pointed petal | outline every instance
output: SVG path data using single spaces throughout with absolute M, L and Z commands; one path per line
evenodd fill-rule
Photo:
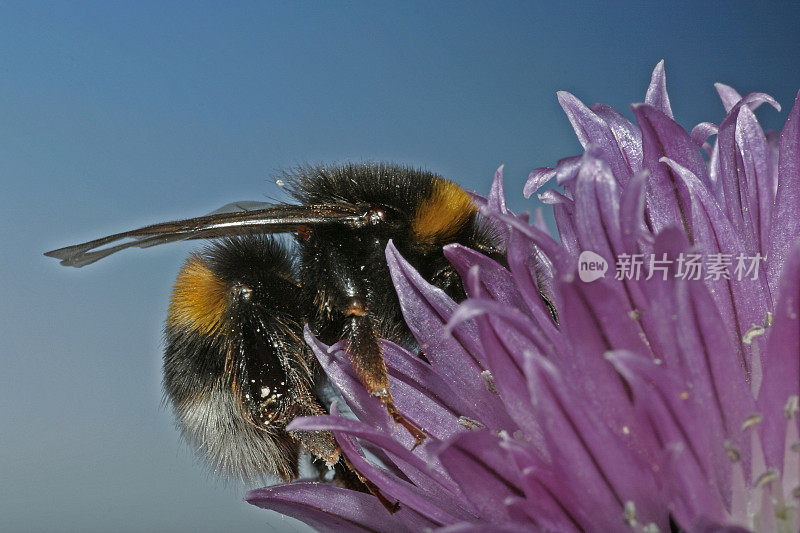
M 626 162 L 631 174 L 641 171 L 642 167 L 642 148 L 641 131 L 630 121 L 614 109 L 604 104 L 595 104 L 590 108 L 608 124 L 620 149 L 622 154 L 625 158 Z
M 648 105 L 636 105 L 632 107 L 643 136 L 643 165 L 650 173 L 647 201 L 647 207 L 654 233 L 672 224 L 680 224 L 686 228 L 687 234 L 691 234 L 691 228 L 688 222 L 690 201 L 685 191 L 677 185 L 678 179 L 669 169 L 660 163 L 661 157 L 669 157 L 687 168 L 705 184 L 710 186 L 705 164 L 698 147 L 681 127 L 660 111 Z
M 563 301 L 561 310 L 563 337 L 569 341 L 566 347 L 550 358 L 568 380 L 586 393 L 587 405 L 595 409 L 608 426 L 619 432 L 627 425 L 631 410 L 624 384 L 612 367 L 603 358 L 604 353 L 615 348 L 625 347 L 643 355 L 650 355 L 650 349 L 643 343 L 640 326 L 627 304 L 623 302 L 617 291 L 610 288 L 606 280 L 602 279 L 589 283 L 576 279 L 571 282 L 562 282 L 559 290 Z
M 725 108 L 727 114 L 743 99 L 737 91 L 731 87 L 722 83 L 714 83 L 715 87 Z M 761 104 L 766 103 L 775 106 L 779 112 L 781 107 L 769 96 L 762 93 L 752 93 L 745 97 L 746 102 L 743 102 L 754 112 Z M 749 98 L 754 95 L 759 95 L 759 98 Z
M 563 91 L 558 91 L 557 96 L 559 103 L 566 114 L 581 145 L 585 150 L 592 143 L 597 144 L 597 137 L 602 137 L 603 133 L 603 125 L 596 115 L 577 98 L 569 92 Z
M 342 350 L 340 344 L 329 347 L 317 339 L 306 325 L 304 332 L 304 339 L 318 360 L 325 373 L 341 393 L 347 404 L 356 416 L 361 420 L 374 426 L 388 428 L 395 424 L 390 424 L 386 410 L 382 407 L 378 398 L 369 395 L 356 376 L 348 362 L 346 354 Z
M 459 500 L 463 498 L 456 485 L 447 475 L 437 459 L 437 452 L 432 450 L 426 453 L 420 453 L 420 447 L 416 448 L 413 453 L 385 433 L 356 420 L 347 419 L 337 415 L 321 415 L 310 417 L 302 417 L 294 419 L 287 428 L 293 430 L 324 430 L 336 432 L 343 432 L 373 444 L 383 451 L 400 470 L 419 487 L 430 493 L 435 494 L 438 498 Z M 428 442 L 422 445 L 428 448 L 439 448 L 442 444 Z
M 454 393 L 448 394 L 449 385 L 432 371 L 428 372 L 423 366 L 428 364 L 420 360 L 412 361 L 413 356 L 396 345 L 383 341 L 381 345 L 387 365 L 391 359 L 392 366 L 387 368 L 389 375 L 392 393 L 395 405 L 402 414 L 416 425 L 437 439 L 444 440 L 465 430 L 459 422 L 459 416 L 480 417 L 481 413 L 470 409 L 470 403 L 460 400 Z M 392 432 L 397 439 L 410 447 L 413 443 L 413 438 L 402 428 L 395 425 Z M 441 392 L 441 397 L 438 389 L 427 387 L 435 384 L 447 386 Z M 445 396 L 455 400 L 456 405 L 452 406 L 444 401 Z M 415 378 L 421 378 L 423 382 L 418 382 Z
M 440 289 L 429 284 L 400 254 L 390 241 L 385 252 L 390 271 L 400 302 L 406 322 L 420 345 L 421 350 L 429 359 L 434 370 L 441 379 L 450 384 L 453 391 L 472 408 L 475 417 L 489 427 L 513 425 L 499 399 L 487 390 L 485 381 L 481 374 L 486 369 L 483 350 L 474 321 L 461 321 L 458 325 L 445 332 L 445 326 L 452 317 L 457 304 Z
M 509 271 L 492 259 L 476 251 L 457 243 L 444 246 L 443 251 L 445 256 L 456 269 L 463 280 L 471 268 L 477 265 L 480 269 L 480 276 L 483 289 L 488 296 L 501 303 L 522 310 L 528 310 Z
M 574 218 L 578 241 L 582 250 L 589 250 L 601 255 L 611 264 L 615 264 L 616 254 L 623 251 L 622 239 L 619 226 L 619 192 L 615 181 L 607 164 L 590 150 L 583 157 L 582 165 L 578 175 L 575 193 L 575 209 Z
M 649 240 L 653 238 L 646 227 L 644 218 L 646 199 L 646 189 L 648 173 L 644 171 L 633 176 L 621 194 L 619 212 L 620 228 L 623 246 L 622 251 L 629 254 L 639 253 L 640 238 Z
M 719 418 L 727 438 L 732 439 L 744 449 L 744 443 L 741 433 L 741 426 L 747 416 L 755 412 L 755 406 L 748 384 L 745 380 L 745 371 L 726 335 L 721 317 L 705 285 L 697 282 L 678 280 L 677 289 L 677 310 L 676 338 L 682 353 L 687 374 L 708 413 L 715 413 Z
M 762 276 L 755 279 L 747 276 L 735 276 L 735 266 L 729 275 L 730 279 L 708 279 L 707 275 L 705 281 L 715 300 L 718 309 L 729 327 L 732 344 L 740 352 L 745 369 L 749 373 L 751 363 L 751 348 L 743 343 L 743 335 L 752 325 L 761 323 L 769 308 L 766 300 L 765 281 Z M 703 187 L 692 173 L 675 162 L 665 158 L 664 161 L 681 180 L 691 199 L 691 222 L 693 230 L 694 245 L 708 257 L 712 254 L 728 254 L 732 261 L 738 261 L 738 257 L 748 257 L 737 233 L 711 196 L 707 188 Z
M 629 165 L 621 150 L 611 129 L 606 122 L 574 96 L 568 92 L 560 91 L 558 95 L 558 99 L 572 125 L 575 132 L 584 149 L 588 149 L 590 145 L 596 145 L 602 153 L 604 158 L 611 168 L 614 176 L 623 187 L 626 183 L 631 173 Z
M 688 222 L 689 200 L 676 184 L 676 177 L 671 174 L 668 169 L 659 163 L 659 159 L 672 152 L 682 160 L 692 160 L 692 166 L 696 168 L 702 166 L 705 173 L 705 165 L 695 144 L 682 128 L 661 112 L 654 108 L 646 105 L 636 105 L 632 108 L 642 132 L 643 168 L 647 169 L 650 174 L 647 193 L 647 209 L 654 232 L 658 232 L 668 226 L 675 224 L 683 225 L 688 235 L 691 231 Z M 696 153 L 697 159 L 693 157 Z
M 461 507 L 458 502 L 452 498 L 442 498 L 435 494 L 423 490 L 419 487 L 397 476 L 393 473 L 370 462 L 362 454 L 354 439 L 344 432 L 334 431 L 335 436 L 343 454 L 347 457 L 353 468 L 375 485 L 384 496 L 395 499 L 430 520 L 442 525 L 458 522 L 464 520 L 473 520 L 478 517 L 468 510 Z
M 463 358 L 461 365 L 466 361 L 472 361 L 478 373 L 483 370 L 480 361 L 481 351 L 476 331 L 468 326 L 457 332 L 460 346 L 453 346 L 454 340 L 442 338 L 441 334 L 436 334 L 441 325 L 446 323 L 457 305 L 444 291 L 430 284 L 405 260 L 391 241 L 386 247 L 386 258 L 404 315 L 405 320 L 418 341 L 424 353 L 429 353 L 434 357 L 432 363 L 441 357 Z
M 740 94 L 733 88 L 723 83 L 715 83 L 714 85 L 722 102 L 727 114 L 742 98 Z
M 765 255 L 768 251 L 769 235 L 774 195 L 770 171 L 769 150 L 766 137 L 753 112 L 746 106 L 740 109 L 735 129 L 736 157 L 742 162 L 744 180 L 741 186 L 746 186 L 748 202 L 747 211 L 752 221 L 752 229 L 755 234 L 755 251 Z
M 620 226 L 620 201 L 615 182 L 608 176 L 608 168 L 602 160 L 593 157 L 590 150 L 584 157 L 584 164 L 577 180 L 575 207 L 576 229 L 581 249 L 599 254 L 607 261 L 608 265 L 616 265 L 618 260 L 627 250 Z M 646 353 L 650 352 L 641 341 L 641 325 L 630 317 L 637 314 L 636 310 L 647 308 L 647 303 L 636 280 L 617 280 L 613 268 L 601 284 L 607 291 L 617 293 L 609 297 L 616 307 L 607 307 L 600 315 L 605 316 L 623 317 L 624 329 L 632 334 L 626 338 L 623 345 L 632 350 Z M 587 292 L 596 291 L 591 286 L 597 283 L 587 284 L 581 282 Z M 640 184 L 633 184 L 634 189 Z M 626 190 L 632 185 L 630 181 Z
M 553 205 L 553 213 L 561 243 L 566 253 L 576 258 L 581 252 L 576 233 L 574 222 L 574 206 L 566 203 L 562 203 Z
M 587 407 L 588 394 L 569 385 L 552 363 L 543 357 L 531 354 L 526 358 L 525 369 L 534 410 L 546 429 L 545 435 L 552 455 L 552 463 L 566 485 L 583 488 L 582 494 L 585 499 L 579 506 L 592 510 L 598 530 L 612 530 L 617 529 L 626 501 L 634 501 L 639 514 L 645 521 L 654 520 L 660 515 L 657 490 L 649 467 L 626 446 L 620 437 L 597 418 L 595 409 Z
M 763 445 L 768 467 L 782 468 L 784 452 L 787 420 L 782 409 L 791 395 L 800 395 L 800 305 L 800 244 L 795 243 L 786 258 L 786 265 L 779 285 L 773 325 L 769 328 L 766 343 L 766 349 L 762 355 L 764 372 L 763 382 L 758 400 L 760 411 L 764 417 L 762 426 Z
M 484 212 L 491 211 L 503 214 L 507 214 L 509 212 L 506 206 L 503 184 L 503 165 L 500 165 L 494 175 L 486 206 L 481 210 Z M 498 236 L 501 242 L 501 245 L 504 249 L 507 244 L 509 233 L 508 227 L 503 224 L 495 224 Z
M 555 169 L 548 167 L 541 167 L 533 170 L 529 175 L 523 189 L 523 197 L 528 198 L 551 180 L 556 174 Z
M 723 452 L 722 445 L 726 440 L 736 445 L 741 454 L 741 460 L 748 470 L 750 465 L 749 436 L 742 430 L 742 423 L 756 410 L 749 384 L 745 380 L 745 370 L 741 364 L 722 324 L 722 320 L 706 287 L 701 282 L 677 280 L 677 296 L 675 333 L 681 358 L 683 375 L 696 400 L 704 409 L 704 430 L 708 438 L 717 443 L 716 454 L 711 456 L 711 463 L 723 498 L 727 505 L 731 503 L 730 479 L 731 471 L 730 458 Z
M 467 398 L 460 392 L 453 389 L 453 384 L 442 378 L 432 366 L 396 344 L 382 340 L 381 346 L 392 383 L 392 389 L 396 404 L 400 411 L 442 441 L 463 430 L 458 421 L 460 417 L 465 416 L 481 422 L 491 414 L 494 418 L 497 414 L 486 409 L 475 409 L 475 397 Z
M 503 171 L 504 165 L 500 165 L 495 172 L 493 180 L 488 197 L 487 198 L 489 208 L 500 213 L 507 213 L 508 211 L 506 207 L 503 185 Z
M 440 460 L 454 477 L 464 493 L 483 518 L 495 523 L 509 522 L 509 516 L 504 504 L 505 499 L 513 496 L 520 497 L 525 495 L 516 483 L 518 475 L 512 464 L 507 452 L 499 446 L 499 439 L 487 431 L 475 431 L 458 437 L 451 441 L 439 454 Z
M 565 274 L 574 268 L 574 262 L 568 253 L 565 253 L 564 247 L 559 245 L 548 233 L 528 224 L 527 219 L 522 219 L 518 217 L 509 215 L 495 215 L 495 217 L 512 227 L 515 228 L 528 238 L 549 258 L 553 265 L 555 271 Z M 562 245 L 565 245 L 562 236 Z M 576 259 L 578 254 L 573 255 Z M 556 208 L 556 216 L 558 211 Z
M 524 508 L 530 518 L 545 531 L 573 532 L 585 531 L 588 526 L 593 523 L 593 519 L 584 517 L 583 528 L 579 523 L 581 513 L 572 507 L 574 502 L 580 501 L 580 497 L 577 493 L 561 498 L 554 489 L 554 484 L 546 484 L 541 472 L 529 468 L 520 471 L 525 483 L 526 500 Z
M 777 102 L 767 95 L 760 93 L 750 93 L 732 108 L 720 126 L 717 141 L 719 153 L 719 181 L 722 186 L 725 202 L 726 213 L 745 246 L 745 252 L 752 253 L 757 251 L 758 235 L 758 227 L 753 218 L 752 203 L 758 199 L 751 199 L 752 194 L 748 186 L 748 180 L 754 177 L 746 175 L 742 158 L 736 143 L 736 134 L 738 119 L 741 109 L 746 109 L 748 104 L 759 102 L 768 102 L 777 106 Z
M 509 414 L 513 419 L 516 426 L 523 430 L 537 446 L 541 446 L 541 430 L 537 421 L 531 412 L 525 382 L 519 363 L 519 359 L 525 351 L 535 350 L 534 346 L 525 336 L 519 325 L 498 316 L 494 313 L 482 313 L 475 318 L 481 333 L 481 339 L 487 355 L 489 369 L 493 378 L 494 385 Z M 484 300 L 484 305 L 491 303 Z M 503 428 L 513 432 L 513 429 Z
M 385 530 L 388 526 L 397 531 L 421 531 L 438 525 L 407 508 L 401 508 L 396 514 L 391 514 L 370 494 L 358 492 L 319 482 L 295 482 L 290 484 L 278 485 L 255 490 L 248 492 L 245 499 L 248 503 L 265 509 L 269 509 L 300 520 L 320 531 L 343 532 L 370 532 Z
M 699 146 L 702 147 L 709 137 L 718 133 L 719 129 L 717 125 L 709 122 L 703 122 L 696 125 L 692 130 L 690 136 L 695 143 Z
M 664 60 L 661 60 L 655 67 L 651 77 L 651 81 L 646 93 L 645 99 L 645 103 L 659 110 L 665 115 L 671 119 L 674 117 L 671 108 L 669 98 L 667 92 L 664 65 Z
M 581 510 L 580 498 L 572 486 L 561 481 L 558 474 L 553 472 L 551 463 L 535 457 L 524 443 L 517 440 L 506 439 L 500 444 L 508 452 L 518 473 L 520 484 L 525 494 L 525 506 L 519 509 L 530 519 L 546 531 L 582 531 L 581 522 L 593 522 L 592 518 L 587 516 L 586 510 Z M 515 511 L 510 508 L 509 513 L 513 515 Z
M 654 362 L 627 352 L 616 351 L 608 354 L 608 358 L 625 378 L 633 394 L 636 406 L 644 418 L 650 422 L 652 430 L 668 453 L 664 467 L 669 471 L 660 475 L 660 480 L 667 485 L 669 501 L 675 502 L 678 510 L 685 514 L 677 519 L 704 514 L 721 521 L 724 516 L 724 509 L 715 480 L 711 459 L 716 453 L 725 454 L 721 443 L 711 443 L 705 430 L 703 408 L 675 376 Z
M 534 316 L 536 323 L 540 325 L 548 337 L 555 343 L 560 336 L 553 322 L 550 310 L 543 301 L 540 295 L 540 290 L 545 294 L 557 310 L 560 305 L 560 300 L 555 288 L 552 266 L 547 258 L 539 250 L 534 243 L 514 227 L 511 232 L 507 254 L 509 268 L 513 276 L 516 286 L 522 295 L 528 309 Z M 527 221 L 524 213 L 520 218 Z
M 800 235 L 800 92 L 798 92 L 795 102 L 780 136 L 778 171 L 778 186 L 771 229 L 770 242 L 770 257 L 768 271 L 771 286 L 775 287 L 780 278 L 783 264 L 787 259 L 790 246 Z

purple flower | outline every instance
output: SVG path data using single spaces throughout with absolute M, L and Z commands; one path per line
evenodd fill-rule
M 797 530 L 800 489 L 800 436 L 797 429 L 800 368 L 800 93 L 781 133 L 763 132 L 753 112 L 762 102 L 780 108 L 770 96 L 756 92 L 742 98 L 732 87 L 716 86 L 727 113 L 719 125 L 702 123 L 687 134 L 673 119 L 662 62 L 656 67 L 643 104 L 632 105 L 636 125 L 602 103 L 588 108 L 568 92 L 557 95 L 585 151 L 531 174 L 524 191 L 552 205 L 561 242 L 552 239 L 539 216 L 531 225 L 526 214 L 515 216 L 505 208 L 500 170 L 481 210 L 495 221 L 507 240 L 507 267 L 461 245 L 448 245 L 445 253 L 463 279 L 469 298 L 459 305 L 422 278 L 390 244 L 385 253 L 406 320 L 431 364 L 387 341 L 384 346 L 397 408 L 431 436 L 417 449 L 407 431 L 391 422 L 378 400 L 364 391 L 340 346 L 324 346 L 307 331 L 305 338 L 358 420 L 340 418 L 334 405 L 330 415 L 294 420 L 292 429 L 331 430 L 354 467 L 400 508 L 392 515 L 373 496 L 320 483 L 298 482 L 251 491 L 248 502 L 296 517 L 322 530 L 567 531 L 669 531 L 672 524 L 686 531 Z M 594 271 L 595 281 L 583 281 L 582 252 L 609 272 Z M 557 322 L 539 295 L 546 292 L 559 312 Z M 542 190 L 552 180 L 561 188 Z

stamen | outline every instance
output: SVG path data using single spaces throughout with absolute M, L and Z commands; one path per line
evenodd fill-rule
M 750 521 L 748 517 L 752 515 L 749 508 L 753 502 L 749 498 L 749 489 L 748 484 L 745 480 L 744 468 L 741 461 L 732 463 L 731 474 L 731 517 L 734 523 L 745 523 Z
M 784 458 L 782 471 L 782 496 L 790 494 L 791 490 L 800 483 L 800 457 L 796 450 L 800 450 L 800 434 L 798 434 L 798 429 L 796 416 L 798 408 L 798 396 L 791 396 L 784 408 L 784 413 L 787 417 L 785 439 Z
M 758 413 L 754 413 L 746 418 L 741 427 L 743 431 L 751 427 L 761 423 L 763 419 L 762 415 Z
M 490 371 L 489 370 L 485 370 L 480 373 L 485 382 L 486 387 L 489 392 L 495 395 L 500 395 L 496 387 L 494 379 Z
M 724 444 L 725 450 L 731 462 L 738 462 L 740 459 L 740 450 L 731 440 L 726 440 Z
M 799 400 L 797 395 L 791 395 L 788 399 L 783 409 L 785 417 L 790 420 L 798 413 L 798 409 L 800 409 L 800 405 Z
M 637 525 L 635 505 L 633 501 L 626 501 L 624 507 L 624 520 L 627 525 L 631 527 L 635 527 Z
M 769 469 L 758 477 L 756 480 L 755 485 L 756 488 L 761 488 L 767 484 L 771 483 L 776 480 L 780 477 L 778 472 L 773 469 Z
M 459 416 L 458 421 L 459 424 L 469 430 L 476 430 L 480 429 L 485 428 L 485 425 L 478 421 L 468 417 L 464 416 Z
M 742 338 L 742 342 L 747 345 L 751 345 L 754 339 L 764 335 L 766 331 L 764 327 L 760 325 L 753 324 L 744 334 Z
M 754 397 L 758 397 L 763 380 L 763 369 L 762 360 L 760 352 L 760 343 L 756 342 L 751 344 L 751 391 Z
M 771 491 L 765 488 L 766 489 L 761 490 L 761 497 L 760 516 L 755 529 L 759 531 L 778 531 L 775 513 L 775 508 L 772 497 Z
M 760 473 L 767 471 L 768 468 L 764 454 L 759 431 L 758 432 L 755 427 L 749 432 L 750 440 L 750 450 L 751 454 L 750 471 L 750 485 L 754 486 L 757 479 Z M 757 498 L 754 497 L 749 500 L 754 506 L 757 505 Z M 750 515 L 756 512 L 755 508 L 749 509 Z

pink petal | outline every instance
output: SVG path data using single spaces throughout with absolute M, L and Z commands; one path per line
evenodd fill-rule
M 781 272 L 793 242 L 800 236 L 800 92 L 798 92 L 795 102 L 780 136 L 778 171 L 778 185 L 771 227 L 768 273 L 770 281 L 770 286 L 774 288 L 781 276 Z
M 671 119 L 674 117 L 671 108 L 669 98 L 667 92 L 664 65 L 664 60 L 661 60 L 655 67 L 651 77 L 651 81 L 646 93 L 645 99 L 645 103 L 659 110 L 665 115 Z

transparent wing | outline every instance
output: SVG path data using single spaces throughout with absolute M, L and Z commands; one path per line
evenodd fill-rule
M 368 210 L 345 204 L 325 205 L 275 205 L 262 209 L 228 212 L 218 212 L 200 217 L 151 225 L 47 252 L 43 255 L 59 259 L 63 266 L 82 267 L 131 246 L 142 248 L 189 239 L 208 239 L 247 234 L 293 232 L 303 226 L 315 226 L 329 224 L 342 224 L 352 227 L 361 227 L 370 223 Z M 237 204 L 228 204 L 221 209 L 227 209 Z M 125 241 L 110 246 L 118 241 Z
M 228 203 L 213 211 L 208 215 L 245 211 L 262 210 L 277 206 L 277 204 L 268 202 L 243 200 L 245 201 L 240 201 Z

